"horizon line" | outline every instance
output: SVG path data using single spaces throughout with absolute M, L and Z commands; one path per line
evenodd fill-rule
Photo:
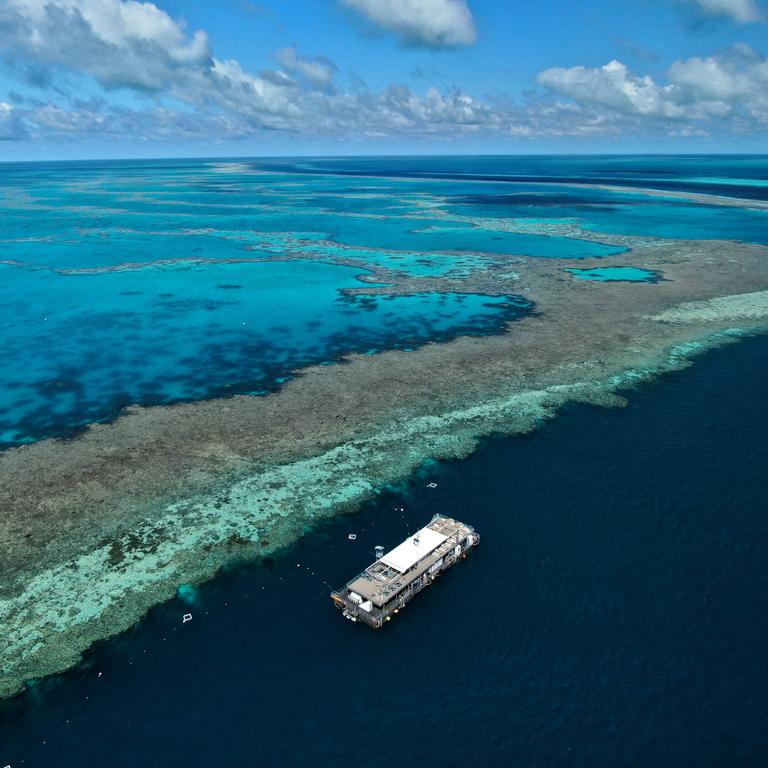
M 140 155 L 125 157 L 108 157 L 52 158 L 0 159 L 0 165 L 16 165 L 36 163 L 70 163 L 160 161 L 222 161 L 322 159 L 411 158 L 427 157 L 440 158 L 505 158 L 516 157 L 527 158 L 545 157 L 549 158 L 564 157 L 658 157 L 768 157 L 768 151 L 764 152 L 561 152 L 459 153 L 405 152 L 401 153 L 317 154 L 274 154 L 252 155 Z

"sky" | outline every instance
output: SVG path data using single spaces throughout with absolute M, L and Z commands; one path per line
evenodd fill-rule
M 361 154 L 705 152 L 768 152 L 768 0 L 449 0 L 160 0 L 156 3 L 127 0 L 0 0 L 0 160 L 93 158 Z

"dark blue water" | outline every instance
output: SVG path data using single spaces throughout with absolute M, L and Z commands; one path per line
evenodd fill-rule
M 490 440 L 468 460 L 428 469 L 411 487 L 310 534 L 282 557 L 234 570 L 201 589 L 192 608 L 178 600 L 158 608 L 136 630 L 91 652 L 85 667 L 38 686 L 0 709 L 0 765 L 68 768 L 156 766 L 554 766 L 763 767 L 768 755 L 768 460 L 766 456 L 768 337 L 711 353 L 690 368 L 632 393 L 628 409 L 605 411 L 578 405 L 532 436 Z M 374 544 L 393 545 L 438 511 L 474 523 L 482 536 L 481 547 L 379 633 L 347 622 L 332 608 L 322 579 L 337 587 L 369 562 Z M 195 619 L 182 627 L 181 614 L 189 609 Z
M 459 156 L 425 156 L 296 158 L 274 159 L 260 163 L 260 167 L 277 171 L 292 169 L 305 173 L 332 173 L 350 176 L 370 175 L 413 178 L 469 179 L 502 182 L 552 182 L 620 185 L 705 193 L 768 200 L 768 156 L 762 155 L 581 155 Z

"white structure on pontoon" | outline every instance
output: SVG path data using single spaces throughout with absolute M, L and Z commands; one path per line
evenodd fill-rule
M 438 576 L 479 543 L 479 536 L 471 526 L 441 515 L 435 515 L 430 523 L 389 552 L 380 556 L 374 563 L 353 579 L 342 589 L 331 594 L 332 599 L 345 616 L 353 621 L 361 621 L 375 628 L 379 628 L 410 601 L 419 591 L 433 583 Z

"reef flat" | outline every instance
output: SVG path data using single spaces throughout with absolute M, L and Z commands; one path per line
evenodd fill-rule
M 594 233 L 577 224 L 550 224 L 549 233 L 617 246 L 613 255 L 565 259 L 496 254 L 480 269 L 428 275 L 403 274 L 371 264 L 371 275 L 346 293 L 353 296 L 406 295 L 422 292 L 521 296 L 532 303 L 534 311 L 509 323 L 503 334 L 426 344 L 417 350 L 348 355 L 343 365 L 306 367 L 277 392 L 264 396 L 239 396 L 166 406 L 132 407 L 113 423 L 94 425 L 72 440 L 45 440 L 0 454 L 0 538 L 5 543 L 0 569 L 0 695 L 18 692 L 26 680 L 69 668 L 93 642 L 130 628 L 153 604 L 171 597 L 180 585 L 208 579 L 225 564 L 270 553 L 294 540 L 318 519 L 352 509 L 379 490 L 404 479 L 429 459 L 466 457 L 485 434 L 529 432 L 568 401 L 621 406 L 623 389 L 686 364 L 696 353 L 768 327 L 768 246 L 725 240 L 688 240 Z M 590 282 L 574 278 L 564 269 L 629 265 L 663 276 L 656 283 Z M 541 234 L 547 227 L 504 220 L 482 220 L 493 231 L 519 231 L 524 225 Z M 285 259 L 315 258 L 298 248 Z

